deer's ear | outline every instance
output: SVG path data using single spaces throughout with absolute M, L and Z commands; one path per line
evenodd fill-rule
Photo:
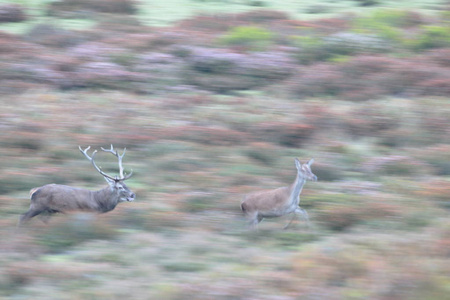
M 115 180 L 113 180 L 107 177 L 104 177 L 104 178 L 108 184 L 112 187 L 114 187 L 115 183 Z
M 295 162 L 297 169 L 299 169 L 300 171 L 301 167 L 301 162 L 297 159 L 299 158 L 295 158 Z
M 314 158 L 313 158 L 311 159 L 307 162 L 307 165 L 310 166 L 314 163 Z

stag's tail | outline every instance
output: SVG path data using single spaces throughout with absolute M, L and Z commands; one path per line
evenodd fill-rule
M 29 193 L 31 201 L 32 199 L 33 201 L 34 196 L 38 194 L 35 193 L 41 188 L 39 187 L 34 187 L 36 188 L 32 188 Z

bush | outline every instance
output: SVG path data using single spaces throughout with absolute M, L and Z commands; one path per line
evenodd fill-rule
M 389 27 L 406 28 L 421 24 L 423 21 L 421 16 L 415 12 L 411 11 L 394 9 L 379 9 L 366 16 L 356 18 L 354 22 L 357 27 L 362 29 L 375 30 L 389 26 Z
M 316 127 L 306 124 L 292 124 L 280 122 L 265 122 L 267 123 L 256 124 L 252 130 L 253 135 L 255 139 L 260 141 L 277 144 L 288 147 L 300 147 L 306 143 L 313 133 Z
M 353 226 L 391 217 L 399 215 L 402 210 L 402 206 L 391 203 L 393 199 L 386 199 L 380 200 L 380 196 L 373 196 L 350 194 L 321 194 L 306 200 L 313 201 L 318 221 L 327 228 L 331 230 L 338 231 L 346 230 Z
M 348 32 L 342 32 L 326 37 L 324 40 L 324 46 L 331 55 L 350 55 L 370 53 L 384 53 L 390 51 L 391 47 L 387 41 L 380 38 L 375 35 L 361 34 L 354 33 Z
M 271 32 L 259 27 L 251 26 L 240 26 L 232 29 L 219 40 L 221 43 L 230 46 L 238 46 L 243 47 L 247 49 L 254 50 L 261 50 L 267 48 L 271 44 L 273 36 Z
M 41 233 L 38 239 L 38 243 L 46 247 L 49 252 L 56 253 L 67 250 L 67 249 L 88 240 L 97 239 L 110 239 L 115 238 L 118 232 L 108 225 L 96 220 L 94 215 L 86 214 L 76 214 L 63 224 L 57 224 L 59 226 L 49 227 L 47 231 Z
M 431 170 L 429 166 L 422 162 L 406 156 L 394 155 L 389 156 L 372 158 L 372 159 L 365 163 L 364 168 L 367 172 L 374 174 L 380 175 L 397 176 L 417 176 L 430 174 Z
M 256 9 L 258 10 L 254 10 L 237 15 L 236 18 L 237 20 L 250 23 L 265 23 L 273 21 L 288 20 L 289 16 L 284 12 L 272 10 L 266 10 Z
M 380 1 L 378 0 L 356 0 L 356 2 L 357 2 L 359 6 L 375 6 L 380 4 Z
M 293 67 L 290 60 L 285 54 L 276 52 L 266 52 L 247 54 L 232 53 L 217 49 L 195 48 L 191 52 L 185 59 L 186 63 L 186 68 L 183 76 L 186 83 L 195 85 L 201 88 L 218 92 L 228 92 L 232 90 L 240 90 L 249 89 L 258 86 L 264 86 L 287 77 L 292 73 Z
M 324 43 L 320 38 L 314 37 L 303 36 L 301 37 L 295 37 L 293 41 L 295 45 L 298 50 L 295 52 L 294 56 L 298 61 L 299 63 L 307 65 L 311 64 L 317 61 L 324 61 L 332 57 L 325 47 Z
M 450 183 L 448 180 L 438 179 L 439 180 L 434 180 L 421 184 L 420 190 L 416 191 L 416 194 L 423 198 L 425 200 L 432 200 L 442 207 L 450 209 L 450 201 L 449 197 L 450 193 Z
M 450 176 L 450 145 L 444 144 L 440 144 L 426 148 L 421 148 L 416 150 L 414 157 L 421 160 L 426 162 L 435 170 L 435 174 L 439 176 Z
M 104 62 L 91 62 L 80 65 L 76 73 L 76 84 L 80 86 L 98 88 L 119 89 L 137 91 L 140 82 L 145 82 L 146 78 L 144 74 L 127 71 L 124 67 L 117 64 Z
M 406 46 L 412 49 L 417 51 L 421 51 L 434 48 L 441 48 L 450 47 L 450 26 L 448 25 L 441 26 L 437 25 L 428 25 L 422 27 L 422 31 L 413 39 L 406 41 Z
M 26 35 L 26 40 L 31 42 L 36 43 L 47 46 L 54 47 L 68 47 L 76 45 L 84 41 L 85 39 L 82 34 L 74 31 L 67 30 L 55 25 L 51 24 L 46 24 L 44 23 L 35 25 Z
M 26 16 L 24 12 L 24 8 L 20 5 L 16 4 L 1 4 L 0 7 L 0 23 L 7 22 L 21 22 L 25 20 L 26 20 Z
M 310 67 L 291 79 L 290 78 L 291 86 L 291 91 L 297 96 L 303 98 L 309 97 L 332 96 L 339 95 L 348 84 L 345 79 L 338 71 L 335 66 L 324 64 L 317 64 Z
M 137 11 L 137 2 L 133 0 L 98 0 L 94 1 L 86 0 L 63 0 L 59 1 L 55 1 L 49 4 L 47 10 L 48 14 L 54 16 L 63 16 L 65 17 L 70 16 L 79 17 L 85 15 L 85 11 L 99 12 L 103 13 L 124 14 L 135 14 Z

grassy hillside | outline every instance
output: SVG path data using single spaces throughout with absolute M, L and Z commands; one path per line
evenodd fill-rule
M 68 0 L 56 4 L 21 1 L 22 6 L 1 8 L 15 13 L 17 22 L 0 23 L 0 98 L 2 109 L 0 113 L 0 233 L 0 298 L 12 299 L 270 299 L 448 299 L 450 282 L 450 226 L 449 211 L 450 175 L 450 89 L 450 28 L 446 3 L 417 1 L 411 4 L 416 10 L 381 9 L 392 4 L 389 0 L 358 7 L 358 1 L 296 3 L 286 1 L 286 7 L 272 1 L 184 1 L 185 6 L 119 0 L 109 2 L 100 8 L 84 3 L 80 8 Z M 128 147 L 123 166 L 135 174 L 126 184 L 137 194 L 136 202 L 120 204 L 114 211 L 101 215 L 83 214 L 55 215 L 47 225 L 36 218 L 23 228 L 16 228 L 17 218 L 29 208 L 29 189 L 51 182 L 98 190 L 107 184 L 78 150 L 78 146 Z M 289 217 L 262 221 L 257 232 L 249 231 L 238 204 L 247 192 L 289 185 L 295 178 L 295 156 L 303 162 L 314 156 L 312 170 L 320 180 L 305 184 L 300 204 L 310 215 L 311 227 L 308 231 L 300 220 L 289 230 L 282 230 Z M 110 173 L 118 171 L 113 157 L 100 152 L 95 160 Z M 315 4 L 320 12 L 309 13 L 323 18 L 311 19 L 303 14 Z M 339 12 L 354 10 L 359 12 L 351 17 Z

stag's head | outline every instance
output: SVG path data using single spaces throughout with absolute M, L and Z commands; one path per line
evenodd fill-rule
M 128 201 L 130 202 L 135 200 L 135 193 L 132 192 L 126 185 L 123 181 L 124 180 L 113 180 L 105 178 L 109 185 L 110 185 L 111 191 L 117 193 L 117 196 L 119 200 L 119 202 L 123 202 Z
M 114 177 L 107 174 L 103 171 L 96 164 L 94 160 L 97 150 L 93 150 L 92 156 L 89 156 L 87 152 L 90 148 L 90 146 L 83 150 L 79 145 L 79 149 L 85 156 L 91 162 L 95 168 L 105 179 L 109 185 L 112 192 L 117 194 L 118 200 L 120 202 L 130 201 L 130 202 L 135 200 L 135 195 L 126 185 L 124 181 L 130 178 L 132 174 L 132 170 L 129 174 L 124 174 L 124 168 L 123 170 L 122 160 L 126 151 L 126 147 L 121 155 L 113 148 L 112 144 L 110 149 L 101 148 L 103 152 L 108 152 L 112 154 L 118 158 L 119 170 L 119 176 Z
M 296 158 L 295 161 L 298 173 L 298 175 L 305 179 L 305 180 L 316 181 L 317 181 L 317 177 L 316 175 L 312 173 L 311 168 L 312 163 L 313 165 L 314 159 L 310 159 L 307 163 L 303 164 Z

